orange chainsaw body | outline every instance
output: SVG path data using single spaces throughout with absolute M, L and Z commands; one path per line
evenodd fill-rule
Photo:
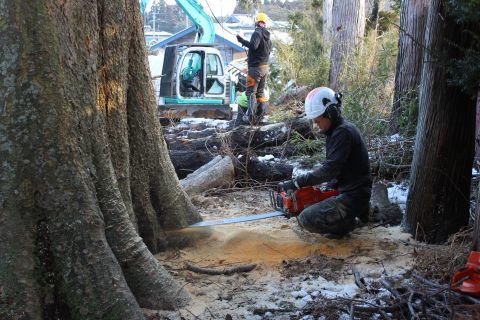
M 480 252 L 472 251 L 469 256 L 465 268 L 455 273 L 451 281 L 451 289 L 455 291 L 461 292 L 479 297 L 480 297 Z
M 295 216 L 299 214 L 307 207 L 331 197 L 339 194 L 338 190 L 322 190 L 321 188 L 313 186 L 309 186 L 298 189 L 292 192 L 272 192 L 270 196 L 271 203 L 273 207 L 277 210 L 281 210 L 286 214 L 291 216 Z

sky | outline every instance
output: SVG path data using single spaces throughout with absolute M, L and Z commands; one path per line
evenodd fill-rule
M 225 16 L 231 15 L 233 12 L 235 8 L 237 1 L 235 0 L 198 0 L 202 5 L 204 9 L 204 10 L 207 14 L 211 15 L 210 9 L 209 8 L 207 4 L 209 4 L 211 9 L 212 9 L 213 13 L 216 17 Z M 175 4 L 175 0 L 165 0 L 166 3 L 171 4 Z

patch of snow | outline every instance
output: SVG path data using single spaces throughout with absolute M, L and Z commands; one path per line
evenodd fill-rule
M 311 169 L 307 168 L 302 168 L 300 162 L 301 158 L 300 160 L 290 160 L 286 163 L 293 166 L 292 177 L 294 177 L 302 175 L 311 171 Z
M 405 211 L 407 198 L 408 194 L 408 185 L 405 183 L 407 182 L 403 182 L 399 184 L 395 184 L 391 187 L 387 188 L 389 200 L 393 203 L 397 203 L 400 207 L 402 211 Z
M 401 137 L 398 133 L 396 134 L 395 134 L 391 136 L 390 136 L 388 140 L 391 142 L 395 142 L 403 139 L 402 136 Z
M 354 283 L 340 284 L 333 282 L 328 282 L 328 285 L 324 287 L 320 290 L 321 295 L 327 298 L 333 298 L 342 297 L 349 298 L 354 296 L 357 292 L 358 288 Z
M 275 157 L 274 156 L 269 154 L 270 155 L 261 156 L 257 158 L 258 160 L 262 162 L 273 161 L 275 160 Z
M 477 169 L 473 168 L 472 169 L 472 175 L 475 176 L 479 174 L 479 171 Z
M 292 291 L 291 293 L 292 297 L 297 298 L 302 298 L 308 295 L 308 293 L 303 289 L 302 289 L 298 291 Z
M 229 124 L 228 120 L 213 119 L 201 118 L 184 118 L 180 120 L 180 124 L 187 124 L 187 125 L 191 124 L 195 124 L 204 123 L 206 126 L 211 127 L 227 128 Z

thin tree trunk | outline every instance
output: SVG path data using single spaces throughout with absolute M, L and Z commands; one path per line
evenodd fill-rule
M 463 92 L 461 88 L 448 83 L 446 70 L 449 62 L 455 59 L 461 59 L 465 51 L 472 43 L 470 36 L 446 11 L 441 0 L 433 0 L 429 9 L 426 33 L 426 46 L 420 91 L 418 130 L 412 167 L 412 173 L 408 198 L 405 226 L 407 230 L 418 238 L 433 243 L 438 243 L 446 240 L 449 235 L 468 223 L 470 184 L 474 142 L 475 98 Z
M 98 1 L 88 2 L 66 1 L 24 1 L 0 0 L 0 129 L 0 318 L 54 319 L 144 319 L 141 307 L 153 309 L 173 309 L 184 304 L 189 296 L 151 254 L 136 231 L 134 217 L 143 218 L 141 208 L 152 213 L 148 220 L 157 226 L 159 234 L 162 228 L 194 222 L 198 217 L 185 194 L 181 192 L 155 117 L 152 91 L 149 80 L 137 1 Z M 161 237 L 153 233 L 150 239 L 152 251 Z
M 329 78 L 330 87 L 334 90 L 341 90 L 341 78 L 345 69 L 352 61 L 355 53 L 356 47 L 364 35 L 365 29 L 365 0 L 335 0 L 333 4 L 332 15 L 333 40 L 331 54 L 331 62 Z
M 400 25 L 400 30 L 398 44 L 394 98 L 392 109 L 390 124 L 390 133 L 398 133 L 400 126 L 408 126 L 414 129 L 417 120 L 418 112 L 416 100 L 417 100 L 423 62 L 425 26 L 430 0 L 406 0 L 401 2 Z
M 322 30 L 323 36 L 324 48 L 328 48 L 331 46 L 332 36 L 332 18 L 333 0 L 324 0 L 323 3 L 323 9 L 322 11 L 323 15 L 323 19 Z

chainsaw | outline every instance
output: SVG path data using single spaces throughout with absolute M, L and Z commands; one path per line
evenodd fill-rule
M 275 191 L 271 190 L 269 194 L 270 202 L 275 211 L 266 213 L 215 220 L 207 221 L 202 221 L 189 226 L 190 227 L 202 227 L 220 225 L 244 222 L 268 218 L 282 216 L 289 218 L 298 216 L 305 208 L 328 198 L 339 194 L 337 190 L 332 189 L 326 190 L 316 186 L 310 186 L 298 189 L 294 191 Z

